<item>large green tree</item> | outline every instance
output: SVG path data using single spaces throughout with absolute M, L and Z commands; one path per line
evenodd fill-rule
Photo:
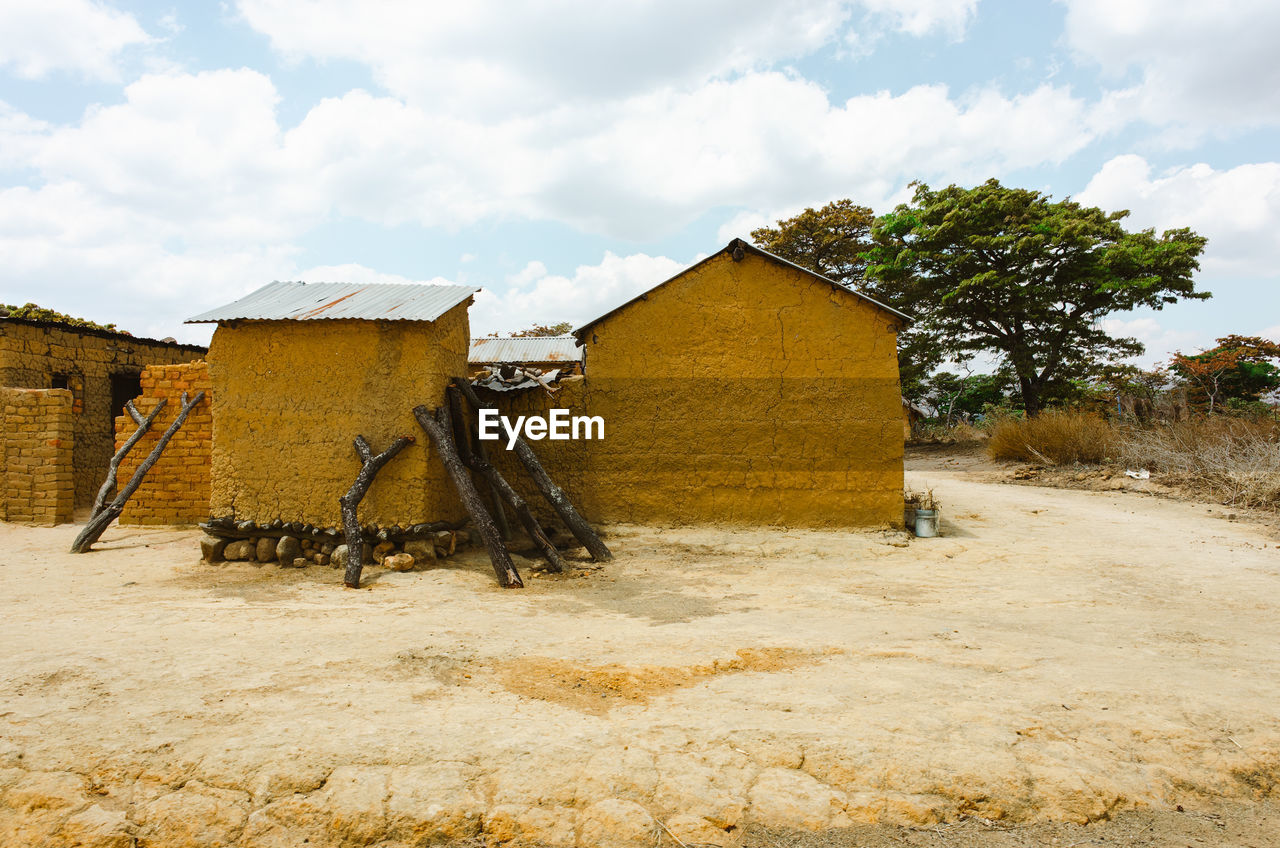
M 1193 279 L 1206 239 L 1188 229 L 1127 231 L 1121 224 L 1127 211 L 1109 213 L 1068 200 L 1056 201 L 1037 191 L 1006 187 L 994 179 L 971 189 L 952 186 L 937 191 L 918 183 L 912 201 L 877 220 L 872 233 L 875 246 L 866 253 L 866 277 L 912 306 L 918 332 L 927 335 L 943 355 L 962 358 L 981 353 L 996 354 L 1014 372 L 1025 410 L 1035 416 L 1043 407 L 1046 390 L 1063 376 L 1090 370 L 1104 362 L 1141 353 L 1144 347 L 1135 339 L 1114 337 L 1101 326 L 1103 317 L 1141 307 L 1158 309 L 1181 298 L 1208 298 L 1210 293 L 1197 291 Z
M 752 241 L 762 248 L 911 315 L 914 311 L 897 280 L 868 279 L 865 274 L 868 254 L 875 246 L 871 234 L 876 220 L 873 210 L 845 199 L 832 202 L 819 209 L 808 208 L 792 218 L 779 220 L 776 226 L 758 228 L 751 232 Z M 924 333 L 913 325 L 899 332 L 899 369 L 903 394 L 913 400 L 924 399 L 925 379 L 943 358 Z

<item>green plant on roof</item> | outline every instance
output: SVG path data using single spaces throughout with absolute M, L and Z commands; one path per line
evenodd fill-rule
M 127 332 L 119 329 L 113 324 L 101 324 L 41 307 L 33 303 L 27 303 L 22 306 L 0 304 L 0 317 L 10 317 L 56 323 L 77 327 L 113 332 L 123 335 L 132 335 Z

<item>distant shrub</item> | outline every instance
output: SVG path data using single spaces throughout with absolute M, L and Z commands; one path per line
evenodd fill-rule
M 1131 467 L 1142 467 L 1162 474 L 1168 482 L 1182 485 L 1218 501 L 1234 505 L 1280 509 L 1280 424 L 1273 420 L 1241 418 L 1216 415 L 1149 428 L 1126 430 L 1119 441 L 1119 455 Z
M 914 423 L 912 429 L 912 442 L 944 444 L 957 444 L 984 441 L 988 435 L 985 430 L 963 421 L 955 422 L 950 426 L 940 419 L 928 419 Z
M 1276 409 L 1265 402 L 1260 400 L 1250 400 L 1239 398 L 1229 398 L 1222 404 L 1222 413 L 1240 418 L 1260 419 L 1276 417 Z
M 1100 463 L 1114 455 L 1115 435 L 1111 426 L 1103 419 L 1091 414 L 1051 410 L 1033 418 L 1003 417 L 992 423 L 988 450 L 993 459 L 1020 461 L 1056 465 L 1080 463 Z

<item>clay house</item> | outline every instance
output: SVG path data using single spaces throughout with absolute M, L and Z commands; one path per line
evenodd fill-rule
M 895 335 L 908 319 L 898 311 L 737 238 L 711 256 L 573 331 L 584 352 L 585 378 L 549 399 L 539 391 L 494 398 L 515 414 L 526 414 L 540 405 L 566 407 L 605 419 L 605 439 L 591 442 L 540 442 L 546 463 L 591 519 L 606 522 L 685 523 L 716 522 L 814 527 L 899 525 L 902 519 L 903 421 Z
M 27 516 L 28 510 L 16 507 L 5 514 L 16 520 L 35 520 L 47 523 L 71 520 L 71 508 L 90 507 L 114 452 L 115 418 L 123 413 L 125 403 L 140 393 L 140 374 L 148 365 L 185 363 L 203 358 L 206 348 L 163 340 L 136 337 L 125 333 L 52 321 L 6 316 L 0 318 L 0 386 L 15 391 L 5 391 L 5 430 L 6 476 L 19 474 L 23 449 L 15 443 L 22 433 L 49 430 L 36 455 L 49 478 L 36 487 L 29 475 L 7 481 L 6 492 L 13 495 L 23 488 L 43 489 L 54 484 L 70 486 L 70 497 L 53 513 Z M 62 461 L 58 449 L 69 448 L 69 468 L 49 468 Z M 54 392 L 38 398 L 30 392 Z M 15 414 L 22 422 L 8 420 Z
M 563 376 L 582 374 L 582 351 L 573 335 L 564 336 L 490 337 L 471 339 L 468 357 L 468 363 L 472 376 L 490 367 L 509 365 L 521 368 L 532 367 L 544 372 L 556 370 Z
M 190 318 L 187 323 L 217 323 L 208 354 L 209 377 L 213 388 L 213 428 L 210 470 L 210 515 L 265 524 L 275 521 L 300 522 L 326 528 L 340 525 L 338 498 L 347 491 L 361 466 L 351 442 L 362 434 L 378 453 L 398 436 L 411 435 L 418 439 L 383 470 L 360 508 L 362 520 L 383 527 L 460 518 L 463 512 L 437 459 L 428 456 L 427 441 L 410 411 L 416 404 L 440 405 L 450 377 L 466 374 L 469 331 L 467 308 L 477 289 L 466 286 L 275 282 L 227 305 Z

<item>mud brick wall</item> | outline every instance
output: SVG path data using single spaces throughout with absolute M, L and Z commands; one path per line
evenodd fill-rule
M 497 400 L 506 415 L 518 415 L 557 405 L 605 419 L 605 439 L 600 441 L 530 443 L 590 520 L 607 522 L 759 524 L 810 527 L 901 526 L 903 427 L 896 354 L 896 321 L 892 314 L 803 272 L 750 253 L 738 262 L 725 253 L 693 268 L 586 330 L 586 379 L 552 400 L 539 391 Z M 510 468 L 509 456 L 498 457 L 504 470 Z
M 168 401 L 149 430 L 121 464 L 118 477 L 122 487 L 154 447 L 181 409 L 181 396 L 185 391 L 192 398 L 202 389 L 207 395 L 191 412 L 130 501 L 120 519 L 121 524 L 148 525 L 194 524 L 209 517 L 211 455 L 212 451 L 212 388 L 207 365 L 204 360 L 182 365 L 149 366 L 141 373 L 142 395 L 133 401 L 139 412 L 147 416 L 162 397 Z M 116 450 L 136 431 L 136 423 L 127 414 L 116 419 Z
M 585 331 L 586 410 L 606 420 L 606 439 L 590 444 L 588 474 L 593 483 L 584 500 L 589 513 L 607 522 L 715 522 L 813 527 L 892 526 L 901 522 L 903 438 L 896 344 L 897 317 L 857 296 L 784 264 L 750 253 L 737 262 L 724 252 L 682 274 Z
M 114 424 L 112 406 L 112 377 L 136 377 L 146 365 L 183 363 L 203 358 L 205 348 L 134 337 L 118 333 L 15 318 L 0 318 L 0 385 L 36 389 L 51 389 L 55 375 L 65 378 L 72 395 L 75 442 L 73 463 L 76 507 L 91 506 L 114 450 Z
M 211 515 L 266 524 L 276 519 L 325 527 L 341 526 L 338 498 L 349 489 L 361 466 L 352 441 L 362 434 L 377 453 L 405 434 L 417 439 L 381 470 L 359 509 L 362 522 L 387 527 L 461 518 L 465 513 L 440 461 L 412 414 L 414 405 L 440 406 L 450 377 L 466 374 L 469 328 L 466 304 L 461 304 L 433 322 L 366 320 L 245 321 L 218 327 L 211 343 L 208 362 L 215 387 L 211 503 Z
M 0 387 L 0 407 L 3 411 L 3 487 L 0 491 L 0 520 L 47 525 L 69 522 L 73 519 L 74 503 L 73 455 L 74 447 L 73 399 L 71 390 L 46 390 Z

